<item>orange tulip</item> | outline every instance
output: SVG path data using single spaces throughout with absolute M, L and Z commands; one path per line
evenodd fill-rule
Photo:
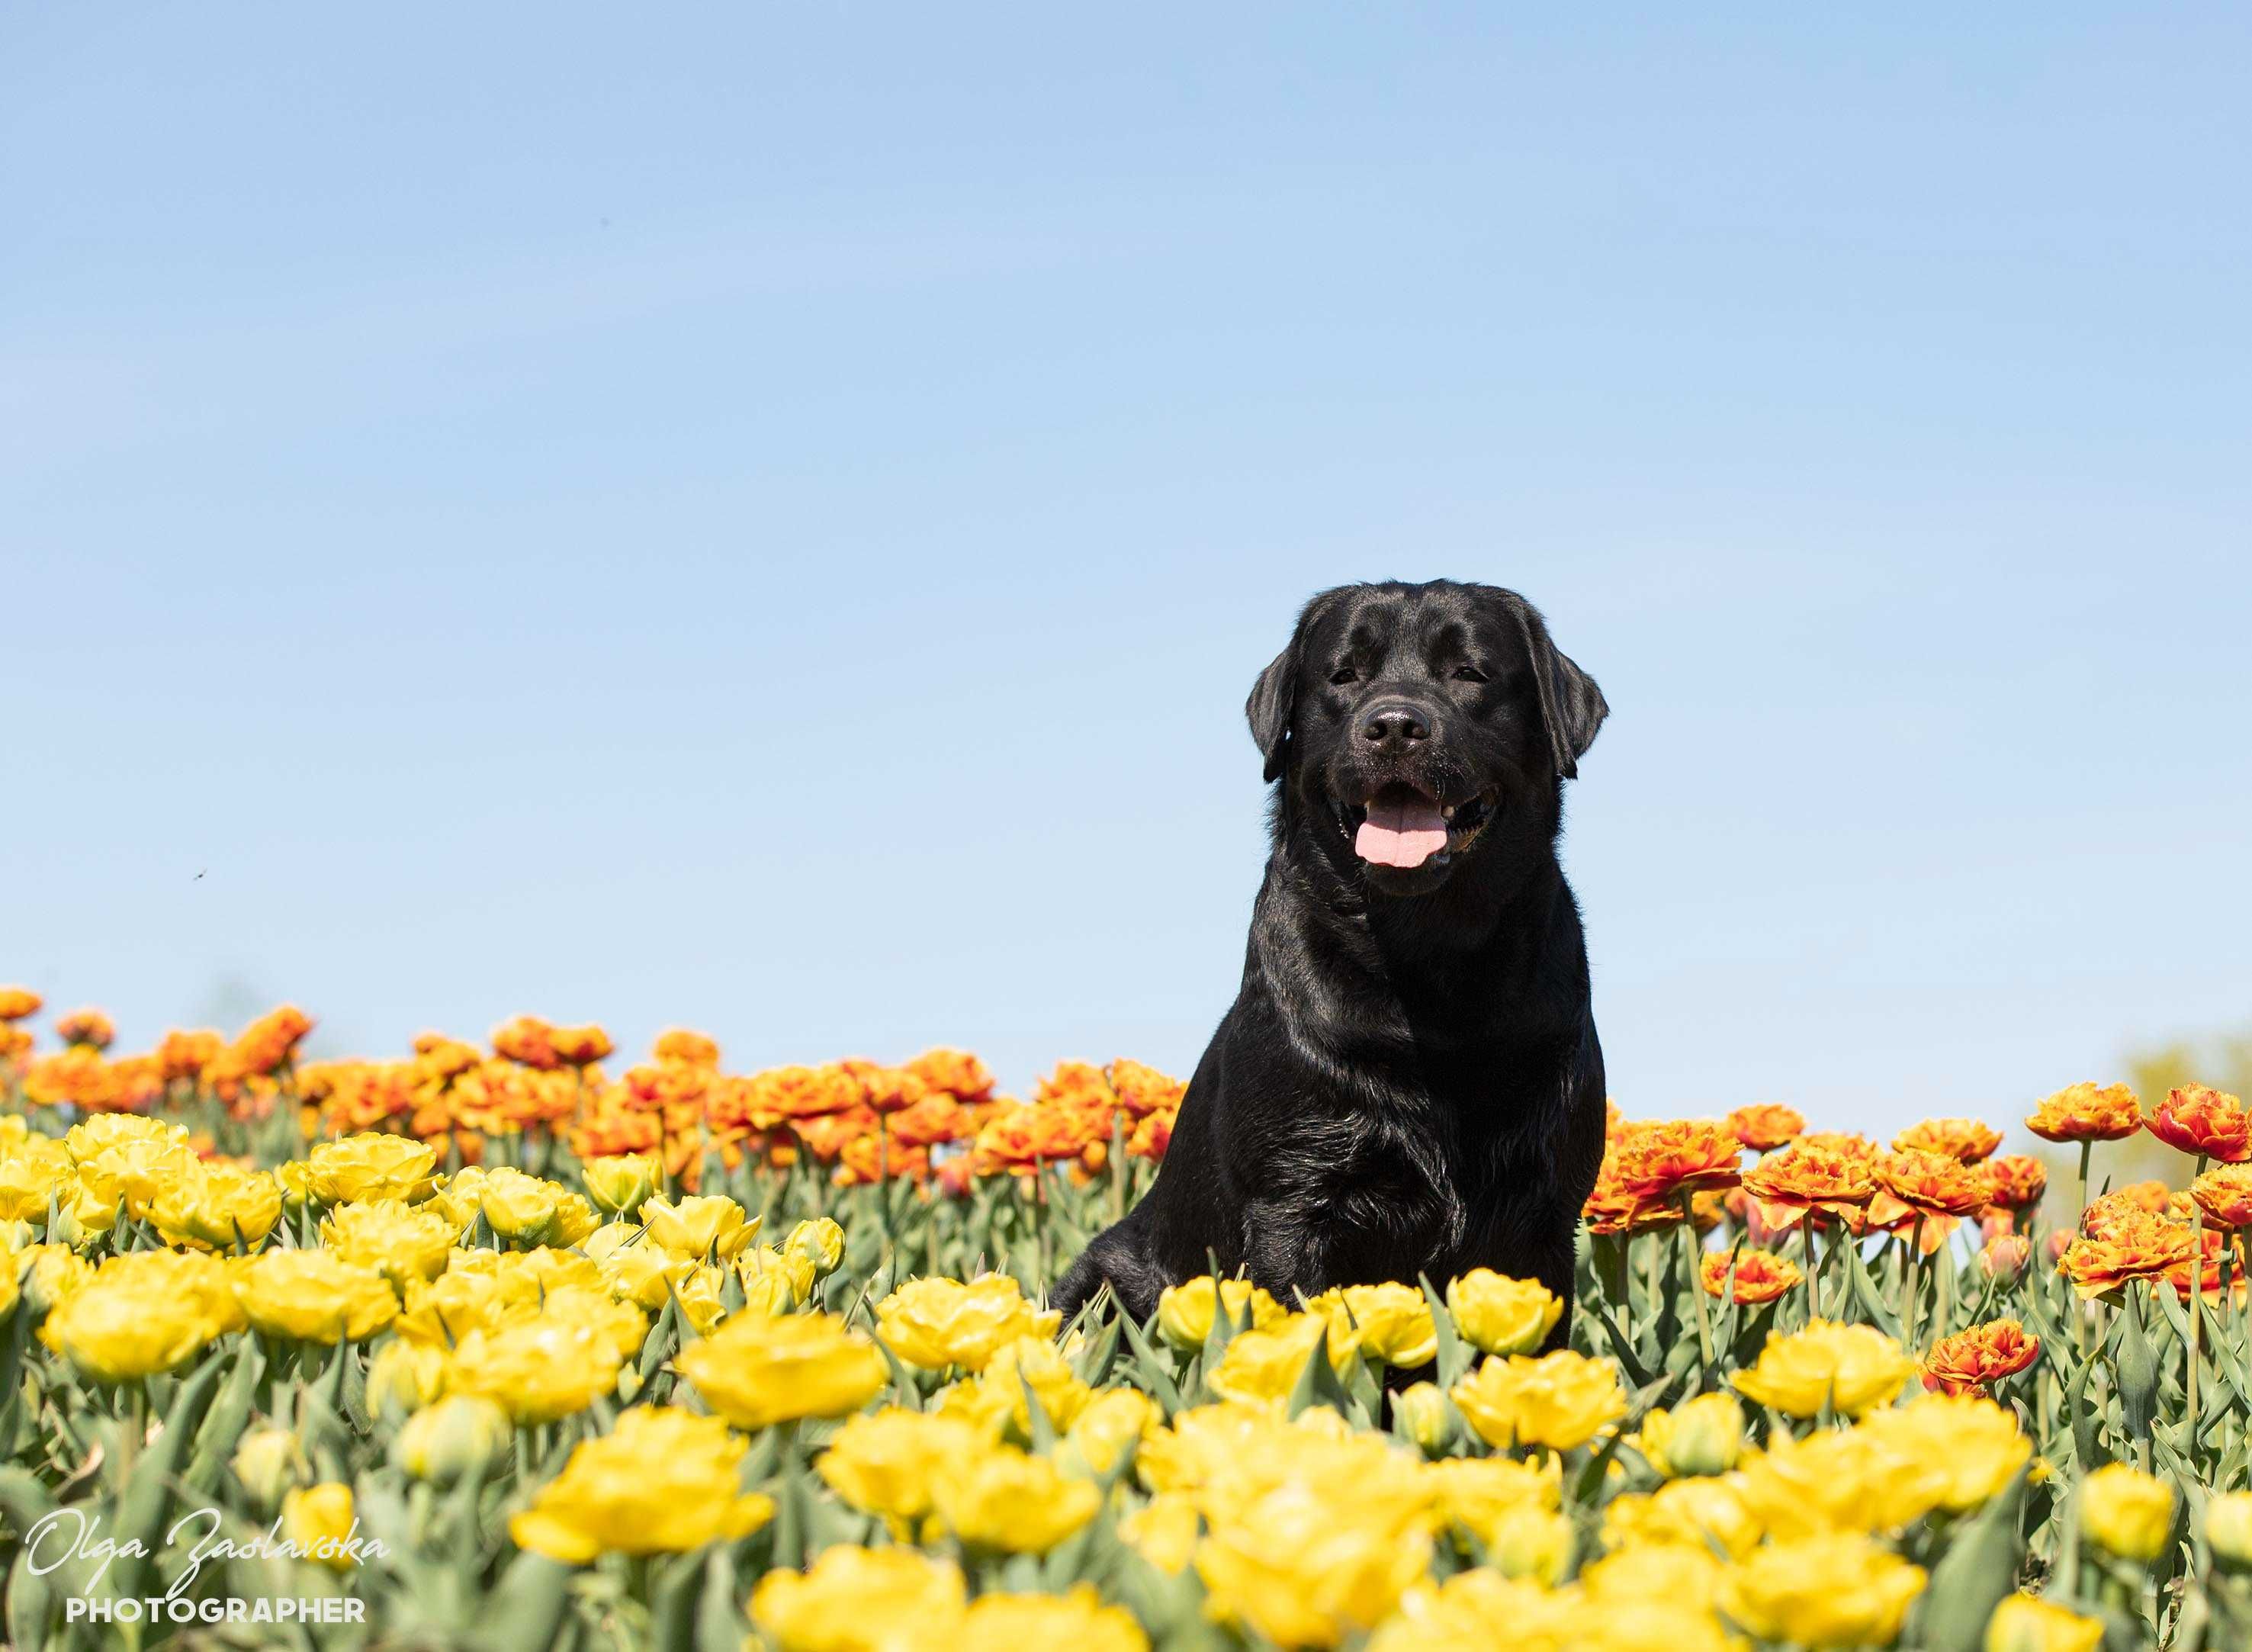
M 1616 1161 L 1613 1175 L 1617 1185 L 1647 1205 L 1675 1201 L 1683 1194 L 1730 1187 L 1739 1182 L 1741 1144 L 1727 1127 L 1708 1119 L 1632 1124 L 1623 1130 L 1615 1143 Z
M 966 1051 L 941 1048 L 925 1052 L 907 1064 L 931 1090 L 942 1091 L 964 1103 L 981 1101 L 990 1096 L 996 1084 L 993 1073 L 977 1056 Z
M 2041 1161 L 2028 1155 L 2006 1155 L 1988 1160 L 1983 1167 L 1989 1203 L 2009 1211 L 2023 1211 L 2039 1204 L 2046 1190 L 2047 1172 Z
M 2187 1264 L 2196 1244 L 2193 1230 L 2166 1217 L 2131 1210 L 2106 1223 L 2105 1236 L 2074 1238 L 2065 1247 L 2060 1266 L 2082 1300 L 2110 1293 L 2133 1279 L 2163 1276 L 2179 1264 Z
M 1739 1305 L 1754 1306 L 1773 1301 L 1804 1282 L 1802 1271 L 1788 1258 L 1765 1250 L 1746 1250 L 1731 1254 L 1716 1252 L 1704 1256 L 1700 1263 L 1701 1284 L 1706 1293 L 1718 1299 L 1729 1296 L 1730 1269 L 1734 1269 L 1734 1301 Z
M 2252 1163 L 2217 1165 L 2196 1179 L 2189 1192 L 2208 1223 L 2228 1230 L 2252 1226 Z
M 1806 1120 L 1797 1110 L 1780 1104 L 1754 1104 L 1736 1108 L 1727 1116 L 1727 1126 L 1746 1149 L 1764 1152 L 1783 1146 L 1805 1131 Z
M 1845 1151 L 1802 1140 L 1766 1158 L 1744 1174 L 1743 1185 L 1766 1225 L 1777 1230 L 1794 1226 L 1813 1209 L 1841 1214 L 1868 1203 L 1877 1191 L 1873 1154 Z
M 1944 1154 L 1965 1164 L 1977 1164 L 1989 1158 L 2001 1144 L 2001 1133 L 1978 1120 L 1968 1119 L 1929 1119 L 1906 1129 L 1894 1138 L 1894 1146 L 1897 1151 L 1922 1151 Z
M 2200 1084 L 2172 1088 L 2165 1102 L 2144 1122 L 2151 1133 L 2183 1152 L 2229 1163 L 2252 1159 L 2252 1118 L 2236 1097 Z
M 1935 1152 L 1908 1150 L 1879 1156 L 1875 1168 L 1880 1195 L 1869 1208 L 1872 1223 L 1888 1224 L 1898 1217 L 1882 1206 L 1887 1197 L 1908 1211 L 1924 1216 L 1961 1216 L 1974 1214 L 1987 1202 L 1987 1185 L 1982 1175 L 1952 1156 Z
M 1923 1379 L 1926 1388 L 1952 1395 L 1984 1395 L 1993 1383 L 2027 1370 L 2039 1356 L 2039 1338 L 2026 1335 L 2019 1321 L 2005 1319 L 1975 1326 L 1936 1342 L 1925 1358 Z
M 659 1034 L 652 1047 L 651 1056 L 659 1062 L 677 1062 L 708 1070 L 716 1070 L 719 1063 L 720 1052 L 716 1042 L 703 1034 L 683 1028 L 671 1028 Z
M 2024 1123 L 2033 1134 L 2053 1142 L 2085 1142 L 2121 1140 L 2134 1134 L 2143 1126 L 2138 1100 L 2131 1088 L 2122 1084 L 2099 1087 L 2091 1082 L 2081 1082 L 2045 1098 Z
M 67 1046 L 101 1051 L 108 1049 L 115 1041 L 115 1031 L 114 1023 L 107 1013 L 90 1007 L 66 1013 L 55 1019 L 54 1029 Z

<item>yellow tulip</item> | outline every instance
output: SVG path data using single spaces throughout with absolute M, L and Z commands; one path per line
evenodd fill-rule
M 2097 1652 L 2104 1639 L 2104 1624 L 2098 1619 L 2082 1616 L 2054 1604 L 2019 1593 L 2002 1600 L 1989 1621 L 1984 1642 L 1984 1652 Z
M 1798 1418 L 1817 1417 L 1826 1405 L 1838 1414 L 1856 1418 L 1894 1399 L 1915 1371 L 1915 1364 L 1894 1341 L 1870 1326 L 1815 1321 L 1799 1333 L 1770 1335 L 1754 1368 L 1734 1375 L 1733 1385 L 1752 1401 Z
M 44 1223 L 51 1200 L 72 1175 L 71 1161 L 61 1142 L 44 1135 L 29 1135 L 0 1154 L 0 1221 L 21 1220 Z
M 817 1474 L 848 1506 L 910 1527 L 931 1511 L 933 1486 L 981 1445 L 978 1430 L 960 1419 L 894 1406 L 847 1418 L 815 1464 Z
M 386 1417 L 408 1416 L 432 1404 L 443 1394 L 450 1371 L 451 1358 L 446 1347 L 393 1337 L 384 1340 L 372 1359 L 366 1380 L 366 1399 L 370 1411 Z
M 966 1617 L 965 1586 L 958 1567 L 902 1546 L 872 1550 L 844 1544 L 824 1549 L 809 1572 L 774 1571 L 761 1578 L 750 1599 L 751 1617 L 774 1652 L 905 1652 L 910 1649 L 952 1646 Z
M 1286 1315 L 1268 1328 L 1243 1333 L 1233 1339 L 1206 1380 L 1213 1391 L 1226 1399 L 1241 1404 L 1278 1407 L 1294 1392 L 1317 1347 L 1326 1347 L 1328 1362 L 1338 1373 L 1349 1369 L 1359 1354 L 1356 1332 L 1315 1312 Z
M 1744 1631 L 1764 1640 L 1792 1642 L 1814 1648 L 1890 1644 L 1897 1636 L 1908 1607 L 1924 1588 L 1925 1572 L 1857 1533 L 1838 1533 L 1765 1545 L 1730 1568 L 1720 1581 L 1721 1610 Z
M 1936 1471 L 1943 1483 L 1934 1506 L 1957 1514 L 1979 1507 L 2004 1489 L 2032 1455 L 2032 1442 L 2019 1431 L 2014 1413 L 1984 1398 L 1932 1394 L 1903 1407 L 1873 1412 L 1859 1425 L 1880 1443 L 1922 1468 Z
M 2213 1554 L 2226 1563 L 2239 1566 L 2252 1565 L 2252 1493 L 2233 1492 L 2215 1495 L 2207 1503 L 2205 1523 L 2207 1539 Z
M 415 1201 L 430 1192 L 436 1156 L 434 1147 L 406 1136 L 370 1133 L 347 1136 L 312 1147 L 305 1160 L 305 1185 L 311 1197 L 325 1204 L 381 1199 Z
M 2171 1533 L 2174 1510 L 2174 1492 L 2164 1481 L 2123 1464 L 2111 1464 L 2096 1468 L 2082 1482 L 2080 1494 L 2080 1512 L 2083 1532 L 2100 1547 L 2120 1558 L 2148 1565 L 2163 1553 Z
M 1011 1553 L 1044 1553 L 1088 1523 L 1100 1505 L 1100 1493 L 1091 1482 L 1065 1474 L 1048 1460 L 1002 1445 L 975 1451 L 936 1479 L 932 1488 L 933 1510 L 949 1530 L 970 1549 Z
M 622 1359 L 614 1337 L 585 1319 L 565 1319 L 510 1324 L 492 1331 L 473 1331 L 452 1355 L 448 1379 L 449 1391 L 481 1395 L 499 1404 L 518 1425 L 532 1425 L 577 1414 L 616 1389 Z
M 686 1551 L 745 1536 L 764 1525 L 774 1512 L 769 1497 L 740 1491 L 739 1465 L 748 1446 L 719 1419 L 670 1407 L 634 1406 L 622 1412 L 614 1432 L 586 1440 L 574 1448 L 561 1474 L 539 1488 L 530 1507 L 510 1519 L 510 1534 L 518 1546 L 572 1565 L 583 1565 L 607 1552 L 639 1555 Z
M 1194 1565 L 1206 1588 L 1208 1611 L 1286 1647 L 1334 1647 L 1349 1634 L 1371 1628 L 1393 1609 L 1408 1586 L 1427 1573 L 1431 1539 L 1427 1516 L 1385 1504 L 1362 1505 L 1322 1496 L 1303 1483 L 1285 1483 L 1255 1498 L 1215 1526 L 1195 1551 Z
M 252 1428 L 243 1434 L 231 1460 L 231 1468 L 254 1505 L 262 1511 L 275 1512 L 287 1492 L 310 1481 L 311 1471 L 301 1443 L 291 1431 L 276 1427 Z
M 1148 1652 L 1149 1642 L 1136 1620 L 1124 1607 L 1102 1604 L 1093 1585 L 1081 1582 L 1062 1596 L 988 1593 L 973 1601 L 953 1645 L 963 1652 L 1026 1652 L 1026 1649 L 1067 1648 L 1073 1652 Z
M 390 1323 L 398 1312 L 399 1302 L 385 1276 L 371 1269 L 357 1267 L 323 1250 L 269 1251 L 247 1259 L 234 1279 L 234 1293 L 252 1327 L 267 1335 L 286 1340 L 323 1344 L 365 1338 Z
M 402 1292 L 413 1283 L 434 1279 L 446 1269 L 460 1233 L 448 1218 L 426 1206 L 418 1208 L 393 1201 L 336 1207 L 321 1223 L 320 1241 L 342 1261 L 380 1272 Z
M 1196 1497 L 1183 1492 L 1163 1492 L 1119 1521 L 1117 1529 L 1120 1538 L 1156 1569 L 1168 1576 L 1180 1575 L 1189 1565 L 1201 1530 L 1200 1513 Z
M 1563 1303 L 1540 1282 L 1514 1279 L 1481 1267 L 1449 1282 L 1446 1303 L 1461 1336 L 1486 1354 L 1505 1356 L 1532 1353 L 1544 1343 L 1561 1316 Z
M 309 1560 L 341 1572 L 353 1570 L 358 1564 L 358 1520 L 351 1486 L 338 1482 L 325 1482 L 287 1492 L 282 1500 L 281 1523 L 283 1537 L 295 1547 L 295 1558 Z
M 1395 1368 L 1410 1369 L 1430 1363 L 1436 1355 L 1436 1332 L 1428 1303 L 1420 1290 L 1397 1282 L 1345 1286 L 1322 1293 L 1310 1303 L 1310 1308 L 1331 1321 L 1333 1335 L 1340 1332 L 1357 1338 L 1359 1351 L 1369 1359 Z
M 1396 1609 L 1367 1643 L 1367 1652 L 1495 1652 L 1505 1645 L 1509 1652 L 1571 1652 L 1591 1644 L 1576 1637 L 1584 1615 L 1577 1600 L 1530 1581 L 1505 1578 L 1488 1568 L 1457 1572 L 1441 1587 L 1421 1583 L 1405 1593 Z M 1505 1641 L 1499 1627 L 1506 1625 Z
M 952 1385 L 941 1398 L 942 1410 L 975 1423 L 990 1434 L 1012 1429 L 1019 1440 L 1029 1441 L 1033 1432 L 1025 1391 L 1027 1387 L 1055 1430 L 1069 1430 L 1093 1398 L 1094 1390 L 1075 1374 L 1053 1343 L 1039 1335 L 1018 1338 L 997 1350 L 977 1377 Z
M 967 1284 L 943 1278 L 915 1279 L 896 1288 L 877 1306 L 878 1335 L 900 1359 L 929 1370 L 956 1367 L 972 1371 L 982 1370 L 1001 1348 L 1025 1336 L 1052 1337 L 1060 1319 L 1057 1313 L 1038 1311 L 1023 1296 L 1016 1279 L 1005 1274 L 986 1274 Z
M 1095 1478 L 1112 1474 L 1138 1446 L 1143 1435 L 1161 1419 L 1157 1407 L 1147 1396 L 1129 1388 L 1115 1388 L 1096 1392 L 1074 1419 L 1057 1453 L 1058 1464 L 1067 1471 Z
M 1478 1458 L 1451 1458 L 1432 1462 L 1424 1472 L 1438 1511 L 1462 1534 L 1490 1550 L 1502 1520 L 1521 1508 L 1553 1512 L 1560 1503 L 1560 1463 L 1554 1459 L 1539 1466 L 1504 1455 Z
M 281 1218 L 282 1202 L 281 1185 L 269 1175 L 216 1163 L 206 1166 L 198 1161 L 194 1168 L 159 1192 L 149 1209 L 149 1217 L 168 1243 L 222 1251 L 254 1247 L 264 1240 Z
M 613 1155 L 591 1159 L 581 1164 L 581 1177 L 592 1204 L 605 1213 L 624 1216 L 633 1214 L 663 1183 L 663 1173 L 655 1154 Z
M 1574 1547 L 1572 1525 L 1567 1516 L 1526 1504 L 1504 1510 L 1493 1519 L 1484 1535 L 1487 1562 L 1506 1578 L 1530 1579 L 1552 1588 L 1560 1582 L 1570 1562 Z
M 1605 1425 L 1625 1414 L 1627 1402 L 1612 1363 L 1563 1349 L 1536 1358 L 1490 1356 L 1449 1391 L 1457 1409 L 1486 1442 L 1495 1446 L 1541 1446 L 1564 1451 L 1587 1443 Z
M 723 1195 L 688 1195 L 676 1201 L 652 1195 L 640 1210 L 651 1240 L 675 1253 L 705 1260 L 732 1261 L 755 1236 L 761 1219 L 749 1216 L 737 1202 Z
M 844 1253 L 844 1233 L 838 1223 L 827 1216 L 802 1220 L 792 1228 L 781 1248 L 788 1253 L 803 1258 L 809 1263 L 817 1277 L 825 1278 L 841 1265 Z
M 1406 1432 L 1426 1453 L 1435 1458 L 1442 1455 L 1456 1436 L 1456 1421 L 1445 1393 L 1433 1383 L 1422 1380 L 1395 1394 L 1393 1400 L 1394 1412 Z
M 513 1429 L 507 1413 L 492 1400 L 475 1396 L 459 1395 L 443 1398 L 411 1416 L 395 1437 L 393 1454 L 400 1466 L 416 1479 L 447 1486 L 468 1473 L 481 1474 L 510 1446 Z
M 864 1407 L 888 1382 L 888 1370 L 878 1351 L 832 1314 L 813 1314 L 775 1318 L 739 1314 L 683 1352 L 675 1363 L 706 1402 L 739 1427 L 753 1430 L 794 1418 L 841 1417 Z
M 1616 1604 L 1640 1601 L 1663 1602 L 1703 1614 L 1710 1614 L 1717 1600 L 1724 1564 L 1701 1539 L 1692 1541 L 1652 1540 L 1634 1542 L 1583 1566 L 1578 1578 L 1581 1587 L 1589 1600 Z
M 1157 1319 L 1160 1332 L 1171 1344 L 1190 1353 L 1202 1349 L 1212 1331 L 1217 1302 L 1234 1324 L 1241 1326 L 1248 1306 L 1251 1316 L 1250 1328 L 1266 1328 L 1284 1318 L 1286 1310 L 1268 1293 L 1243 1279 L 1215 1279 L 1207 1274 L 1165 1289 L 1160 1295 Z
M 1765 1528 L 1738 1484 L 1720 1478 L 1703 1477 L 1670 1481 L 1651 1495 L 1623 1494 L 1605 1507 L 1602 1530 L 1605 1547 L 1616 1549 L 1632 1544 L 1681 1545 L 1702 1550 L 1710 1544 L 1739 1559 L 1759 1544 Z
M 1698 1395 L 1673 1410 L 1653 1409 L 1643 1417 L 1636 1442 L 1644 1458 L 1662 1477 L 1724 1474 L 1736 1467 L 1742 1454 L 1746 1418 L 1741 1405 L 1732 1393 L 1713 1391 Z
M 94 1280 L 73 1293 L 50 1311 L 39 1331 L 40 1340 L 66 1358 L 83 1379 L 114 1386 L 171 1370 L 197 1356 L 215 1335 L 208 1317 L 192 1300 L 184 1300 L 156 1286 L 122 1280 Z

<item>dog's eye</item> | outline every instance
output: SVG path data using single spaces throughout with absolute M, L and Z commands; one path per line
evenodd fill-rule
M 1358 673 L 1351 666 L 1343 666 L 1332 673 L 1329 680 L 1333 686 L 1345 686 L 1358 680 Z
M 1486 674 L 1472 666 L 1465 665 L 1457 667 L 1453 673 L 1455 680 L 1474 683 L 1485 683 L 1488 680 Z

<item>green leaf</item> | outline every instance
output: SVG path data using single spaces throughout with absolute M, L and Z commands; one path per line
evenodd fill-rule
M 2116 1345 L 2114 1363 L 2128 1436 L 2137 1439 L 2148 1437 L 2156 1412 L 2160 1377 L 2156 1356 L 2144 1328 L 2138 1286 L 2131 1281 L 2126 1290 L 2127 1301 Z
M 226 1359 L 224 1351 L 215 1349 L 182 1385 L 156 1440 L 142 1453 L 133 1467 L 120 1502 L 114 1533 L 119 1543 L 119 1559 L 111 1575 L 122 1599 L 142 1594 L 154 1552 L 162 1546 L 156 1538 L 172 1492 L 172 1481 L 218 1388 L 219 1372 Z M 130 1552 L 135 1544 L 150 1552 L 138 1555 Z
M 2022 1523 L 2028 1471 L 2022 1467 L 2005 1488 L 1951 1532 L 1916 1610 L 1915 1627 L 1908 1639 L 1925 1652 L 1980 1652 L 1988 1622 L 1996 1607 L 2013 1591 L 2025 1558 Z
M 1461 1337 L 1443 1298 L 1426 1273 L 1419 1273 L 1418 1280 L 1431 1313 L 1436 1338 L 1435 1379 L 1441 1389 L 1450 1388 L 1473 1363 L 1477 1351 Z
M 485 1652 L 551 1652 L 558 1640 L 574 1569 L 546 1557 L 525 1551 L 507 1567 L 476 1617 L 475 1632 L 463 1638 Z

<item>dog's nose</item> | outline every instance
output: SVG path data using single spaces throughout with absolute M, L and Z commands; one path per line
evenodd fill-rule
M 1407 744 L 1427 741 L 1430 735 L 1429 721 L 1423 713 L 1411 703 L 1401 701 L 1380 701 L 1366 714 L 1362 728 L 1363 738 L 1376 744 Z

